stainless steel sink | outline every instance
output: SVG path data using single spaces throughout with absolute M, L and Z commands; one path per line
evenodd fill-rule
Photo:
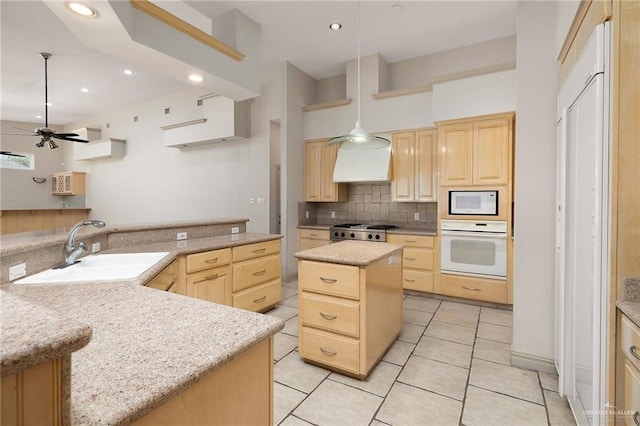
M 72 283 L 87 282 L 120 280 L 136 278 L 166 256 L 170 252 L 154 252 L 146 253 L 101 254 L 86 256 L 73 265 L 62 269 L 50 269 L 13 282 L 15 284 L 58 283 Z

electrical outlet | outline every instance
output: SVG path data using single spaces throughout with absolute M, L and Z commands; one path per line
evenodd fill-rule
M 308 219 L 310 218 L 310 214 L 309 211 L 305 211 L 305 218 Z
M 250 198 L 249 200 L 249 204 L 253 205 L 254 203 L 255 205 L 255 200 L 254 198 Z
M 335 218 L 335 211 L 331 211 L 331 218 Z
M 92 253 L 95 253 L 100 251 L 101 249 L 100 241 L 92 244 Z
M 187 238 L 187 232 L 179 232 L 181 233 L 177 233 L 176 239 L 179 240 L 186 240 Z
M 10 267 L 9 270 L 9 281 L 12 281 L 22 277 L 26 276 L 26 263 L 22 263 Z
M 260 205 L 264 205 L 265 203 L 265 198 L 257 198 L 257 204 Z
M 414 219 L 415 221 L 419 221 L 420 219 L 420 214 L 419 212 L 415 212 L 414 215 Z
M 239 232 L 239 227 L 232 227 L 231 229 L 231 233 L 234 234 L 240 233 Z

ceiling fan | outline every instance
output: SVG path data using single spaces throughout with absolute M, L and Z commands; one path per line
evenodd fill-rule
M 66 141 L 70 141 L 83 143 L 87 143 L 90 141 L 77 138 L 75 137 L 80 136 L 76 133 L 57 133 L 48 127 L 48 88 L 47 65 L 47 61 L 53 55 L 44 52 L 39 55 L 44 59 L 45 79 L 45 120 L 44 127 L 36 129 L 34 134 L 14 134 L 2 133 L 8 135 L 31 136 L 39 136 L 40 140 L 34 145 L 37 147 L 43 147 L 47 143 L 50 149 L 58 148 L 58 144 L 52 139 L 57 139 Z M 27 131 L 29 130 L 16 127 L 17 129 Z

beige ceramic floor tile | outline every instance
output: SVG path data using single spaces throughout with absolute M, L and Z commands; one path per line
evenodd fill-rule
M 329 379 L 378 395 L 382 397 L 386 396 L 403 367 L 385 362 L 379 362 L 365 380 L 359 380 L 336 373 L 332 373 L 329 377 Z
M 293 288 L 289 287 L 284 287 L 284 285 L 281 289 L 281 297 L 283 300 L 293 296 L 296 296 L 298 292 L 297 287 Z
M 390 363 L 402 366 L 404 365 L 409 357 L 416 346 L 415 344 L 410 343 L 399 340 L 396 340 L 384 355 L 383 360 Z
M 283 287 L 293 288 L 297 289 L 298 287 L 298 282 L 296 279 L 295 281 L 291 281 L 287 282 L 283 281 L 282 284 Z
M 276 425 L 288 415 L 307 395 L 294 389 L 289 388 L 278 383 L 274 383 L 274 396 L 273 400 L 274 422 Z
M 480 322 L 482 322 L 511 327 L 513 326 L 513 312 L 509 310 L 495 309 L 493 308 L 481 307 Z
M 526 425 L 528 426 L 547 425 L 547 419 L 544 406 L 525 401 L 474 387 L 469 385 L 467 392 L 462 420 L 462 424 L 470 426 L 477 425 L 483 426 Z
M 434 313 L 440 305 L 441 301 L 436 299 L 425 298 L 417 296 L 407 296 L 403 301 L 403 307 L 411 309 Z
M 297 347 L 298 343 L 297 337 L 292 336 L 279 332 L 274 337 L 274 348 L 273 352 L 275 361 L 279 361 L 281 359 Z
M 297 309 L 298 307 L 298 296 L 293 296 L 286 299 L 283 299 L 281 303 L 279 304 L 295 308 Z
M 462 401 L 464 394 L 469 370 L 432 360 L 415 356 L 411 356 L 398 378 L 400 382 L 411 385 Z
M 441 305 L 440 304 L 440 309 L 456 311 L 461 312 L 471 312 L 478 313 L 481 311 L 479 306 L 462 303 L 447 301 L 443 301 Z
M 411 309 L 403 308 L 403 322 L 407 323 L 424 326 L 426 326 L 433 317 L 433 313 Z
M 304 362 L 297 351 L 290 353 L 275 364 L 274 371 L 274 379 L 275 381 L 304 392 L 309 393 L 315 389 L 331 372 L 324 369 Z
M 427 328 L 424 335 L 451 341 L 468 345 L 473 345 L 475 337 L 476 329 L 447 323 L 432 321 Z
M 462 403 L 453 399 L 397 382 L 393 387 L 376 416 L 377 419 L 389 425 L 438 426 L 458 425 L 462 408 Z
M 292 336 L 298 336 L 298 316 L 293 317 L 289 319 L 290 320 L 285 321 L 285 326 L 281 332 Z
M 512 344 L 512 328 L 494 324 L 484 323 L 481 322 L 478 327 L 478 333 L 477 337 L 500 342 L 505 343 Z
M 521 369 L 478 359 L 473 359 L 469 384 L 484 389 L 508 395 L 543 405 L 543 399 L 536 372 Z
M 471 311 L 463 311 L 453 310 L 439 309 L 434 316 L 433 319 L 437 321 L 444 322 L 475 328 L 478 323 L 478 313 Z
M 399 335 L 398 340 L 416 344 L 420 339 L 426 328 L 425 326 L 421 326 L 413 324 L 409 324 L 405 322 L 403 325 Z
M 507 365 L 511 365 L 511 345 L 507 343 L 497 342 L 496 341 L 477 338 L 473 353 L 473 357 L 476 358 L 503 364 Z
M 326 380 L 294 410 L 294 415 L 304 420 L 317 425 L 368 425 L 384 399 L 377 396 L 331 380 Z
M 292 415 L 290 415 L 283 421 L 278 425 L 281 426 L 313 426 L 312 424 L 298 418 Z
M 414 350 L 413 355 L 422 357 L 465 368 L 470 368 L 472 352 L 472 346 L 462 344 L 427 336 L 423 336 L 419 343 Z
M 559 388 L 559 382 L 558 375 L 542 372 L 538 372 L 541 382 L 543 389 L 549 390 L 554 392 L 558 392 Z
M 285 321 L 297 315 L 299 311 L 295 308 L 290 307 L 282 304 L 278 304 L 275 308 L 267 312 L 266 311 L 266 315 L 279 318 Z
M 566 398 L 561 397 L 558 393 L 544 390 L 544 394 L 547 406 L 550 424 L 553 426 L 575 426 L 576 424 L 573 414 Z

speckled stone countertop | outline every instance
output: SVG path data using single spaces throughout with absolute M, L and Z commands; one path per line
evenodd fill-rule
M 120 283 L 91 284 L 11 286 L 10 292 L 27 303 L 61 313 L 77 322 L 91 326 L 93 337 L 87 346 L 72 354 L 71 385 L 71 423 L 78 425 L 118 425 L 129 424 L 175 396 L 233 358 L 282 329 L 284 324 L 276 318 L 135 285 Z
M 299 259 L 340 264 L 359 266 L 366 266 L 376 261 L 389 255 L 395 251 L 403 248 L 402 244 L 395 244 L 376 242 L 359 241 L 347 240 L 295 253 L 295 257 Z
M 621 311 L 639 327 L 640 327 L 640 277 L 628 277 L 623 279 L 621 290 L 621 294 L 616 304 Z
M 5 291 L 0 291 L 0 319 L 2 326 L 0 330 L 0 368 L 2 376 L 6 376 L 40 363 L 65 356 L 87 345 L 91 337 L 92 331 L 88 325 L 79 322 L 64 315 L 44 307 L 30 303 Z

